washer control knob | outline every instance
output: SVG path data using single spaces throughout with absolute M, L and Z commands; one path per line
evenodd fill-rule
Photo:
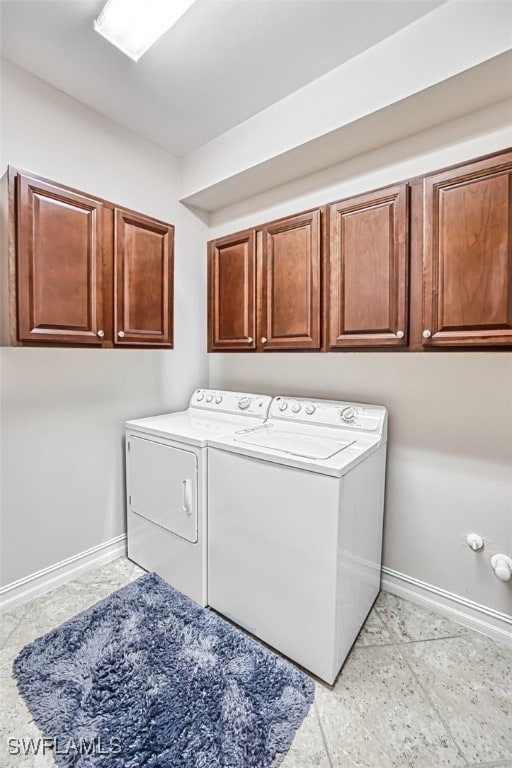
M 245 410 L 249 407 L 250 403 L 250 398 L 246 397 L 244 397 L 239 400 L 238 404 L 238 408 L 241 410 Z
M 215 399 L 215 403 L 217 404 L 221 404 L 223 399 L 223 398 L 221 395 L 217 395 Z
M 204 398 L 204 393 L 200 392 L 198 392 L 196 398 L 197 401 L 199 402 L 203 400 Z
M 279 405 L 279 410 L 283 412 L 287 410 L 288 406 L 288 404 L 286 401 L 282 401 Z
M 306 408 L 306 414 L 310 415 L 314 414 L 316 410 L 315 406 L 310 404 Z
M 355 417 L 355 412 L 353 408 L 351 407 L 345 407 L 341 412 L 341 416 L 342 420 L 349 423 L 354 421 Z
M 208 394 L 205 399 L 205 400 L 207 403 L 211 403 L 213 399 L 213 395 L 212 394 Z
M 301 404 L 299 403 L 295 403 L 292 407 L 292 412 L 295 413 L 299 413 L 301 409 Z

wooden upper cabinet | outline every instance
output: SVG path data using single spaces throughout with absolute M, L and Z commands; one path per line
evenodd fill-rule
M 319 349 L 321 342 L 321 256 L 320 209 L 286 218 L 265 226 L 262 231 L 262 251 L 261 319 L 258 342 L 264 350 L 277 349 Z
M 115 213 L 114 248 L 114 345 L 173 347 L 173 304 L 172 300 L 174 227 L 144 216 L 116 208 Z
M 485 160 L 473 162 L 448 171 L 429 176 L 424 181 L 424 253 L 423 346 L 462 345 L 503 345 L 512 343 L 512 151 Z
M 407 345 L 408 248 L 408 185 L 402 184 L 329 205 L 329 288 L 330 300 L 328 344 L 330 348 L 349 347 L 397 347 Z
M 18 340 L 28 342 L 44 342 L 101 345 L 103 320 L 102 271 L 102 206 L 101 202 L 44 181 L 20 174 L 17 178 L 16 194 L 17 198 L 17 300 Z
M 208 350 L 238 350 L 249 351 L 256 349 L 256 315 L 255 308 L 256 261 L 255 232 L 251 230 L 214 241 L 209 244 L 208 265 L 209 299 L 208 323 L 209 329 Z
M 173 276 L 174 230 L 173 226 L 134 212 L 119 208 L 110 203 L 9 167 L 7 176 L 9 208 L 8 278 L 9 284 L 9 313 L 2 316 L 2 338 L 13 344 L 124 346 L 173 348 Z

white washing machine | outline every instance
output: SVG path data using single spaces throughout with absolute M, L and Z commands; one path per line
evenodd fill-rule
M 221 613 L 330 684 L 332 684 L 380 589 L 382 531 L 387 433 L 387 410 L 380 406 L 285 397 L 274 398 L 266 424 L 210 440 L 208 480 L 209 543 L 208 548 L 208 604 Z
M 128 557 L 147 570 L 155 571 L 170 584 L 203 606 L 207 604 L 207 497 L 206 493 L 207 473 L 207 447 L 209 438 L 238 430 L 251 428 L 263 422 L 268 413 L 271 397 L 245 393 L 198 389 L 192 396 L 188 410 L 169 414 L 129 421 L 126 425 L 127 514 L 128 544 Z

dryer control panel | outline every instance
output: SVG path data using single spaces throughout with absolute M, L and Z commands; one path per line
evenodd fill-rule
M 378 405 L 301 398 L 297 397 L 278 396 L 273 399 L 269 414 L 269 419 L 279 419 L 332 427 L 340 427 L 357 431 L 385 435 L 387 423 L 387 411 L 385 407 Z
M 272 399 L 270 396 L 251 393 L 204 389 L 197 389 L 192 396 L 189 407 L 195 409 L 199 409 L 255 417 L 266 419 Z

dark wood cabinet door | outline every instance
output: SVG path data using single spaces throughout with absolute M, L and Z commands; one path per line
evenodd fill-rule
M 261 349 L 319 349 L 321 344 L 320 300 L 321 296 L 321 260 L 320 209 L 286 218 L 263 227 L 262 291 L 260 332 L 258 341 Z
M 402 184 L 329 205 L 329 348 L 364 347 L 399 347 L 407 344 L 408 251 L 408 185 Z
M 170 348 L 173 344 L 173 275 L 174 227 L 151 218 L 116 208 L 115 213 L 114 242 L 114 346 L 156 346 Z
M 503 345 L 512 343 L 512 151 L 496 157 L 464 165 L 446 172 L 433 175 L 424 180 L 424 253 L 423 346 L 464 345 Z
M 209 337 L 208 350 L 237 350 L 250 351 L 256 349 L 256 322 L 255 303 L 256 277 L 255 234 L 253 229 L 214 241 L 209 244 L 208 280 L 209 284 L 209 308 L 208 313 Z
M 17 283 L 18 339 L 22 342 L 43 342 L 102 345 L 103 336 L 102 255 L 102 202 L 20 173 L 17 179 Z

